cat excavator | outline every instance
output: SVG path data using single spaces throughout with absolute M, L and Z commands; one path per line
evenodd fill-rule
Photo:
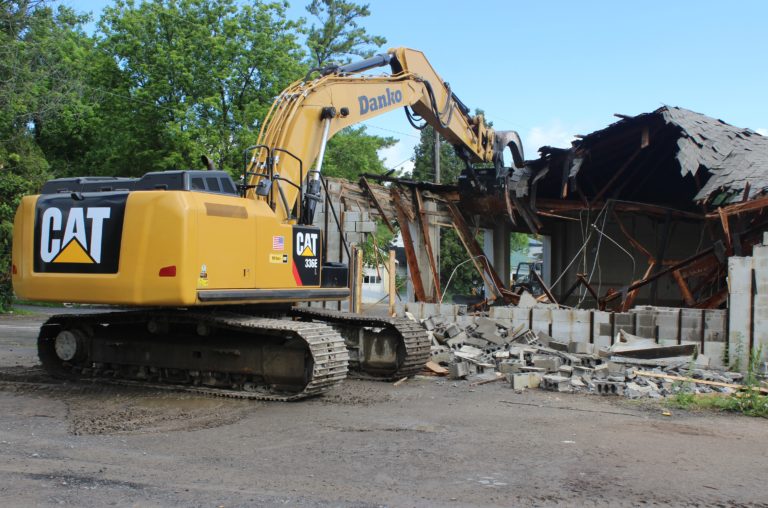
M 139 178 L 91 177 L 48 180 L 38 195 L 24 197 L 15 216 L 12 255 L 12 281 L 16 294 L 23 299 L 108 305 L 112 310 L 55 315 L 42 325 L 38 340 L 39 359 L 47 372 L 58 378 L 168 387 L 223 396 L 288 401 L 321 394 L 344 379 L 350 369 L 365 378 L 396 379 L 419 372 L 429 356 L 430 340 L 418 324 L 406 319 L 373 317 L 299 306 L 300 302 L 341 301 L 350 296 L 348 266 L 324 261 L 324 231 L 312 224 L 316 207 L 322 198 L 322 166 L 328 140 L 339 130 L 404 106 L 413 124 L 419 116 L 452 143 L 467 164 L 470 182 L 474 163 L 493 164 L 499 181 L 503 180 L 502 150 L 508 145 L 517 163 L 523 159 L 519 139 L 515 133 L 495 133 L 480 115 L 472 115 L 418 50 L 398 48 L 359 62 L 314 70 L 284 90 L 274 102 L 260 130 L 257 144 L 244 151 L 243 178 L 236 184 L 227 172 L 215 169 L 150 172 Z M 365 71 L 389 65 L 391 73 L 375 76 Z

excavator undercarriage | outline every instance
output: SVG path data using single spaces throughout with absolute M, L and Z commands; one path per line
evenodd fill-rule
M 429 353 L 429 340 L 420 325 L 404 319 L 359 317 L 345 313 L 295 308 L 289 312 L 291 319 L 278 319 L 273 311 L 267 317 L 234 309 L 218 308 L 212 311 L 168 309 L 81 314 L 64 314 L 51 317 L 42 327 L 38 341 L 39 356 L 46 371 L 57 378 L 176 389 L 211 395 L 263 400 L 286 401 L 298 400 L 323 393 L 346 378 L 348 368 L 354 369 L 353 375 L 370 379 L 392 379 L 415 374 L 424 365 Z

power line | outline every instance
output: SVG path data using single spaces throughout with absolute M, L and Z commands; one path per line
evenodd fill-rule
M 369 124 L 365 124 L 363 125 L 384 131 L 402 135 L 405 136 L 412 137 L 420 140 L 420 136 L 399 131 L 386 128 L 380 127 L 376 125 Z

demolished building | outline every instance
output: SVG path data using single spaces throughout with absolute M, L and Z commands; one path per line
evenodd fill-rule
M 542 330 L 564 340 L 573 339 L 579 328 L 590 344 L 611 345 L 619 329 L 667 343 L 697 342 L 701 349 L 721 361 L 733 347 L 731 317 L 725 314 L 729 298 L 734 298 L 734 268 L 743 280 L 735 284 L 749 315 L 740 317 L 741 352 L 748 352 L 767 334 L 754 323 L 768 323 L 768 305 L 760 306 L 768 287 L 753 275 L 752 267 L 762 262 L 762 249 L 756 249 L 768 227 L 765 211 L 768 206 L 768 137 L 683 108 L 665 107 L 637 116 L 618 115 L 619 121 L 591 134 L 581 136 L 568 148 L 541 147 L 539 158 L 510 173 L 506 195 L 489 194 L 466 199 L 456 187 L 367 174 L 358 182 L 331 181 L 319 217 L 329 235 L 328 261 L 347 261 L 349 254 L 343 235 L 335 239 L 328 223 L 338 222 L 354 244 L 362 242 L 362 232 L 373 226 L 360 223 L 377 218 L 393 230 L 396 222 L 402 230 L 413 300 L 433 304 L 441 301 L 437 231 L 442 227 L 454 228 L 487 288 L 488 304 L 518 304 L 521 296 L 510 291 L 509 234 L 514 231 L 536 233 L 544 238 L 544 268 L 540 278 L 547 294 L 539 299 L 557 310 L 519 309 L 533 329 L 543 314 L 550 313 Z M 644 304 L 654 310 L 627 312 Z M 478 241 L 478 232 L 483 232 L 486 242 Z

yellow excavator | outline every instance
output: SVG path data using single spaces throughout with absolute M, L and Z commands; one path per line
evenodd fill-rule
M 322 195 L 322 165 L 328 139 L 341 129 L 403 106 L 412 122 L 419 115 L 454 145 L 471 168 L 474 162 L 494 163 L 496 177 L 504 173 L 501 152 L 508 145 L 516 161 L 523 160 L 519 140 L 514 133 L 493 133 L 481 115 L 472 116 L 419 51 L 399 48 L 360 62 L 314 70 L 290 86 L 276 99 L 263 125 L 256 145 L 245 150 L 243 178 L 237 185 L 227 172 L 213 169 L 154 172 L 139 178 L 89 177 L 56 179 L 45 183 L 40 194 L 24 197 L 15 216 L 12 258 L 12 279 L 16 295 L 31 300 L 117 305 L 115 311 L 54 315 L 42 326 L 37 345 L 42 366 L 55 377 L 162 386 L 175 385 L 194 391 L 235 397 L 290 401 L 321 393 L 345 379 L 350 368 L 366 378 L 393 379 L 418 373 L 429 356 L 429 338 L 417 323 L 397 318 L 378 318 L 297 306 L 299 302 L 344 300 L 351 294 L 347 265 L 324 262 L 323 230 L 313 225 L 314 210 Z M 364 72 L 388 64 L 392 73 L 373 76 Z

